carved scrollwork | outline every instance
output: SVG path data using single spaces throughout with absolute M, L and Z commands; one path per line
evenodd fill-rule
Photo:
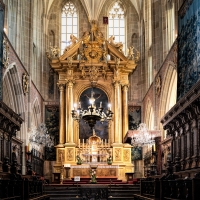
M 130 160 L 130 151 L 127 149 L 124 150 L 123 160 L 127 162 Z
M 161 86 L 162 88 L 161 81 L 161 76 L 160 75 L 156 77 L 155 84 L 155 88 L 156 94 L 159 98 L 161 91 Z
M 137 63 L 139 61 L 140 57 L 140 52 L 133 47 L 132 45 L 130 48 L 129 46 L 128 52 L 128 56 L 126 57 L 130 60 L 133 60 Z
M 73 148 L 68 148 L 66 154 L 67 161 L 73 161 L 74 153 Z
M 121 161 L 121 157 L 122 153 L 121 154 L 122 149 L 120 148 L 116 148 L 115 151 L 115 160 L 117 161 Z
M 88 63 L 89 62 L 96 62 L 96 63 L 100 62 L 100 57 L 101 59 L 103 54 L 101 46 L 97 41 L 92 41 L 87 44 L 87 48 L 84 48 L 83 52 L 85 57 L 86 57 Z
M 50 60 L 54 58 L 58 58 L 60 51 L 60 50 L 56 45 L 55 47 L 51 46 L 50 47 L 50 53 L 48 50 L 46 53 L 47 58 Z
M 22 87 L 24 95 L 26 95 L 28 92 L 28 90 L 29 86 L 28 88 L 29 82 L 29 78 L 27 74 L 23 73 L 22 78 Z
M 9 52 L 9 47 L 7 39 L 4 37 L 3 42 L 3 63 L 2 61 L 4 68 L 7 68 L 9 64 L 9 56 L 8 58 Z

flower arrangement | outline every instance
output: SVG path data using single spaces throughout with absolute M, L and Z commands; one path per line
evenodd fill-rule
M 91 183 L 97 183 L 96 176 L 96 172 L 93 168 L 90 172 L 91 177 L 90 182 Z
M 112 164 L 112 157 L 110 155 L 107 159 L 107 164 L 110 165 Z
M 76 156 L 77 160 L 77 165 L 81 165 L 82 164 L 82 160 L 79 155 Z

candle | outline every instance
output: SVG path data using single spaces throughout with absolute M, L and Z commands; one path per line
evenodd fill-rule
M 28 151 L 31 151 L 30 143 L 28 143 Z
M 153 143 L 152 148 L 153 152 L 157 151 L 156 150 L 156 145 L 154 144 Z
M 80 138 L 79 140 L 79 149 L 80 147 Z
M 102 102 L 100 102 L 100 109 L 102 106 Z
M 81 108 L 81 102 L 79 102 L 79 108 Z

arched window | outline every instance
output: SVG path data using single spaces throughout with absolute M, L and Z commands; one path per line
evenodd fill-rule
M 67 2 L 63 8 L 62 10 L 61 21 L 61 54 L 62 54 L 65 48 L 70 45 L 70 35 L 72 34 L 77 37 L 78 37 L 78 17 L 77 10 L 73 3 L 69 2 Z
M 124 53 L 126 48 L 125 45 L 125 27 L 124 10 L 119 2 L 115 2 L 111 9 L 110 8 L 109 15 L 108 32 L 108 36 L 109 38 L 114 35 L 115 37 L 115 42 L 122 42 L 123 44 L 123 51 Z
M 170 0 L 172 1 L 168 1 L 166 6 L 166 10 L 167 18 L 166 16 L 167 24 L 167 34 L 166 32 L 167 36 L 167 48 L 168 48 L 167 50 L 169 51 L 171 47 L 175 40 L 175 5 L 174 1 Z

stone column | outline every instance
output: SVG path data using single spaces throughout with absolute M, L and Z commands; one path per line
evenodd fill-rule
M 124 85 L 122 89 L 123 94 L 121 95 L 123 95 L 122 98 L 123 98 L 122 101 L 122 128 L 123 126 L 122 135 L 123 140 L 129 128 L 128 125 L 128 85 Z
M 60 93 L 60 100 L 59 115 L 59 145 L 61 145 L 65 143 L 65 126 L 64 128 L 65 124 L 64 122 L 65 120 L 65 108 L 64 93 L 65 85 L 63 84 L 58 84 L 58 86 Z
M 114 96 L 115 94 L 115 99 L 114 116 L 114 143 L 122 143 L 122 117 L 121 112 L 122 114 L 121 109 L 121 85 L 119 81 L 115 81 L 114 84 L 115 92 Z
M 67 83 L 66 100 L 67 98 L 66 105 L 66 117 L 67 125 L 66 129 L 67 131 L 66 137 L 67 135 L 67 141 L 65 142 L 70 143 L 74 143 L 74 134 L 73 123 L 73 119 L 71 113 L 71 112 L 73 109 L 73 88 L 74 82 L 73 80 L 69 80 Z

